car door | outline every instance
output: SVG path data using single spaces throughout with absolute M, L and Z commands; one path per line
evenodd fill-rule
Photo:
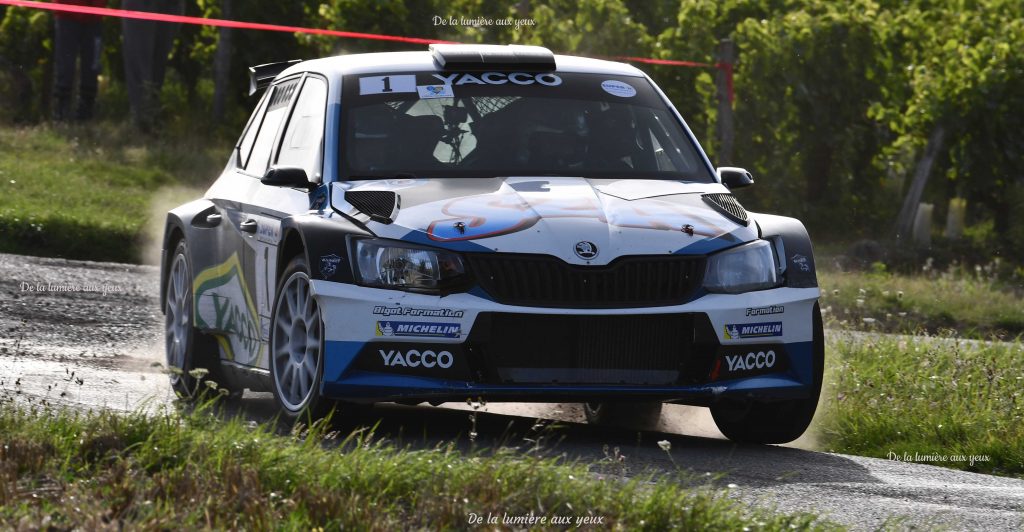
M 308 212 L 311 204 L 311 192 L 307 189 L 265 185 L 257 181 L 242 205 L 244 222 L 255 222 L 255 232 L 246 234 L 244 238 L 246 252 L 243 259 L 250 291 L 254 296 L 254 303 L 260 326 L 260 338 L 264 345 L 269 341 L 270 323 L 278 275 L 277 268 L 282 221 L 291 216 Z M 293 100 L 270 157 L 269 167 L 295 167 L 303 169 L 311 183 L 320 184 L 322 174 L 323 145 L 327 92 L 327 81 L 319 76 L 308 74 L 300 81 L 297 95 Z M 254 366 L 269 368 L 268 361 L 265 357 L 252 361 Z
M 216 251 L 213 264 L 195 277 L 195 292 L 197 325 L 215 334 L 220 345 L 222 359 L 246 366 L 258 366 L 266 351 L 265 342 L 267 327 L 262 321 L 257 290 L 256 251 L 260 242 L 274 242 L 274 224 L 251 211 L 252 200 L 261 184 L 260 180 L 269 166 L 284 124 L 293 104 L 302 79 L 300 75 L 277 82 L 268 89 L 246 131 L 238 143 L 231 163 L 207 194 L 207 199 L 214 203 L 219 220 Z

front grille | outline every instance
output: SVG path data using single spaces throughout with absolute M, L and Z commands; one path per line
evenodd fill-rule
M 705 263 L 702 257 L 663 256 L 657 257 L 628 257 L 619 259 L 607 266 L 578 266 L 569 264 L 553 256 L 508 254 L 466 254 L 468 263 L 481 287 L 495 300 L 504 304 L 541 307 L 578 308 L 620 308 L 674 305 L 686 302 L 701 284 Z
M 687 314 L 595 316 L 494 313 L 481 313 L 467 342 L 471 350 L 478 354 L 494 380 L 503 383 L 553 383 L 670 384 L 679 381 L 680 369 L 688 359 L 693 337 L 693 317 Z
M 733 195 L 729 194 L 724 194 L 717 193 L 713 194 L 705 194 L 701 197 L 715 208 L 735 221 L 743 225 L 747 225 L 749 220 L 747 212 Z

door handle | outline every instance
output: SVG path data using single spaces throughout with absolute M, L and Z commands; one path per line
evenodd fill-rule
M 222 219 L 222 215 L 218 213 L 214 212 L 206 216 L 205 221 L 206 225 L 211 226 L 215 226 L 219 224 Z
M 239 229 L 244 232 L 254 234 L 257 230 L 257 223 L 254 219 L 249 219 L 239 224 Z

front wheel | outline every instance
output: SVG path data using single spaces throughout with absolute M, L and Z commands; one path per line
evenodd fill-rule
M 720 431 L 732 441 L 766 444 L 786 443 L 795 440 L 803 434 L 809 426 L 815 413 L 821 390 L 824 361 L 824 340 L 822 323 L 819 306 L 815 304 L 812 314 L 813 326 L 812 358 L 813 380 L 810 387 L 810 394 L 807 398 L 771 402 L 749 401 L 725 401 L 712 405 L 710 410 L 714 420 Z
M 311 292 L 309 269 L 303 256 L 297 256 L 290 261 L 281 278 L 273 311 L 270 338 L 270 362 L 274 396 L 283 415 L 293 421 L 307 415 L 312 420 L 322 417 L 329 412 L 333 404 L 321 396 L 320 389 L 322 380 L 324 343 L 323 324 L 320 310 Z

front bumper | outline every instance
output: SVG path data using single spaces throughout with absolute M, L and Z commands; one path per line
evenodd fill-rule
M 394 401 L 444 401 L 484 398 L 493 401 L 552 401 L 651 400 L 706 405 L 724 396 L 776 400 L 806 397 L 813 383 L 813 309 L 819 295 L 818 288 L 779 288 L 738 295 L 708 294 L 682 305 L 650 308 L 608 309 L 555 309 L 502 305 L 476 293 L 459 293 L 441 297 L 316 280 L 311 285 L 325 322 L 325 353 L 322 393 L 331 398 L 367 402 Z

